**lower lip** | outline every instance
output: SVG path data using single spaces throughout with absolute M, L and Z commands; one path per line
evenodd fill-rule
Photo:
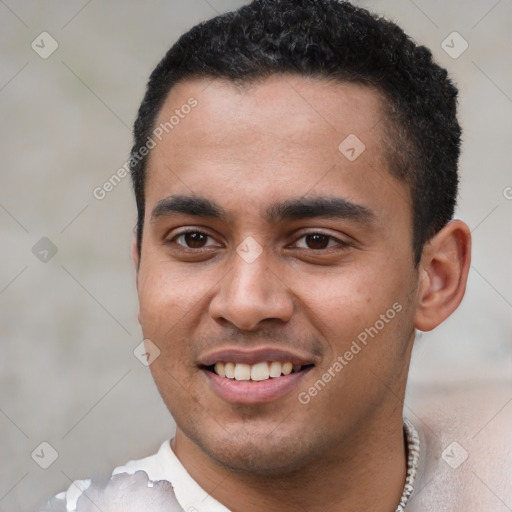
M 301 381 L 313 367 L 309 367 L 301 371 L 284 376 L 269 379 L 262 381 L 239 381 L 221 377 L 214 373 L 207 370 L 201 370 L 204 375 L 215 392 L 223 399 L 228 402 L 240 404 L 254 404 L 271 402 L 285 395 L 298 386 Z

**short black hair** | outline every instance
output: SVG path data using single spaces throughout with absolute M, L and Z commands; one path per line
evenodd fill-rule
M 255 0 L 247 5 L 194 26 L 171 47 L 151 74 L 134 126 L 134 143 L 129 161 L 138 212 L 136 233 L 139 255 L 141 250 L 145 206 L 145 182 L 147 156 L 141 156 L 140 150 L 154 131 L 159 112 L 173 86 L 188 79 L 201 78 L 224 79 L 240 84 L 262 80 L 273 75 L 292 74 L 341 82 L 351 82 L 373 87 L 385 98 L 385 148 L 392 175 L 408 184 L 411 196 L 413 223 L 412 239 L 415 265 L 420 261 L 424 244 L 452 218 L 456 204 L 461 131 L 457 118 L 457 91 L 446 70 L 435 63 L 429 49 L 417 44 L 394 23 L 344 1 L 332 0 Z

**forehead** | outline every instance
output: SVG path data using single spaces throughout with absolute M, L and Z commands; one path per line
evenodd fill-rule
M 364 205 L 371 196 L 380 196 L 382 208 L 386 198 L 396 202 L 397 194 L 408 209 L 408 190 L 391 176 L 382 137 L 384 122 L 383 98 L 375 89 L 358 84 L 329 82 L 325 80 L 291 75 L 277 75 L 253 83 L 238 85 L 228 81 L 199 79 L 185 81 L 173 87 L 160 112 L 155 127 L 160 129 L 158 140 L 150 153 L 146 181 L 146 197 L 149 208 L 163 197 L 174 193 L 221 197 L 226 204 L 258 208 L 271 199 L 303 196 L 309 193 L 330 194 L 335 190 L 342 196 Z
M 179 83 L 172 88 L 158 116 L 157 125 L 165 125 L 175 113 L 179 113 L 193 97 L 198 104 L 185 123 L 174 126 L 167 135 L 177 143 L 184 137 L 189 135 L 187 128 L 193 129 L 197 144 L 211 143 L 217 146 L 227 145 L 232 146 L 235 141 L 234 134 L 239 142 L 256 142 L 257 137 L 275 138 L 275 142 L 286 137 L 290 141 L 301 142 L 304 136 L 316 135 L 329 145 L 333 136 L 339 138 L 350 133 L 361 135 L 369 130 L 373 131 L 372 139 L 381 132 L 373 129 L 383 120 L 383 96 L 374 88 L 360 84 L 335 82 L 322 79 L 283 74 L 239 85 L 227 80 L 213 79 L 190 80 Z M 211 123 L 216 123 L 216 130 L 210 131 Z M 187 140 L 190 145 L 195 140 Z

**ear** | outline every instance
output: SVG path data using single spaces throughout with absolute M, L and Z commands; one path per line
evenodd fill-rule
M 463 221 L 453 220 L 441 229 L 425 246 L 420 264 L 418 299 L 415 318 L 415 328 L 424 331 L 430 331 L 444 321 L 459 305 L 465 292 L 471 257 L 471 234 L 469 228 Z

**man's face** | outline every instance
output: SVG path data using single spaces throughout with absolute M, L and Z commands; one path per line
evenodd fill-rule
M 241 88 L 219 80 L 193 80 L 175 86 L 160 113 L 157 126 L 180 114 L 150 153 L 146 184 L 146 210 L 141 258 L 137 279 L 143 335 L 158 347 L 161 355 L 150 365 L 156 384 L 178 427 L 178 435 L 224 466 L 260 473 L 288 471 L 316 458 L 326 461 L 338 456 L 336 450 L 372 423 L 395 416 L 405 384 L 411 348 L 418 274 L 413 265 L 411 209 L 408 188 L 390 175 L 382 139 L 383 123 L 381 99 L 374 90 L 353 84 L 337 84 L 286 75 Z M 192 97 L 198 102 L 194 108 L 184 108 Z M 286 376 L 290 362 L 295 370 Z

